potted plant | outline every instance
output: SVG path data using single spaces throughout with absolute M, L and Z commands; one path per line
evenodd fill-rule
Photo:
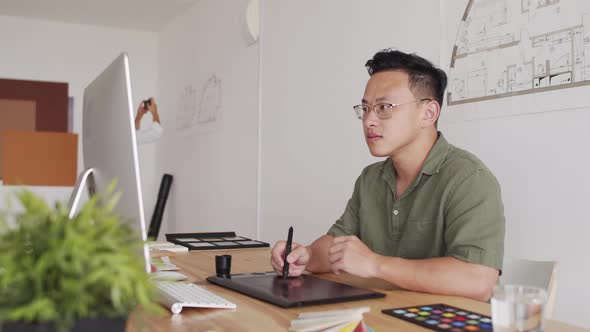
M 72 219 L 68 218 L 68 211 L 64 204 L 58 203 L 51 209 L 44 200 L 26 189 L 17 194 L 18 200 L 24 209 L 10 220 L 4 212 L 0 213 L 0 325 L 4 331 L 124 331 L 128 315 L 139 305 L 149 312 L 162 310 L 152 301 L 155 291 L 140 257 L 142 242 L 134 230 L 112 211 L 118 199 L 118 195 L 112 195 L 113 184 L 103 203 L 99 204 L 100 197 L 95 196 L 86 202 L 79 213 Z

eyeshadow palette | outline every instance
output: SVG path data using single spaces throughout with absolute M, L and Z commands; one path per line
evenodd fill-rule
M 166 234 L 166 241 L 174 243 L 189 248 L 189 250 L 204 250 L 227 249 L 260 248 L 258 247 L 269 247 L 269 244 L 264 242 L 255 240 L 241 236 L 237 236 L 235 232 L 210 232 L 206 233 L 180 233 Z
M 478 331 L 483 332 L 489 332 L 493 331 L 491 317 L 445 304 L 432 304 L 428 305 L 389 309 L 382 310 L 382 312 L 395 317 L 436 331 L 453 332 Z

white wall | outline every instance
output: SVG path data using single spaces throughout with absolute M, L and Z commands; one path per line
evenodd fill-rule
M 128 52 L 130 59 L 134 104 L 138 105 L 140 100 L 155 93 L 156 81 L 156 57 L 157 37 L 155 33 L 105 28 L 87 25 L 66 24 L 39 20 L 0 16 L 0 77 L 7 78 L 65 82 L 69 83 L 69 95 L 74 98 L 74 132 L 80 134 L 82 127 L 82 105 L 83 89 L 119 54 L 124 51 Z M 140 155 L 146 211 L 150 217 L 155 199 L 154 169 L 154 145 L 140 146 Z M 68 199 L 71 192 L 71 187 L 34 187 L 33 189 L 51 201 Z M 1 196 L 16 189 L 18 187 L 0 185 Z M 79 157 L 78 168 L 82 169 L 81 141 L 79 136 Z M 3 197 L 0 201 L 0 209 L 4 203 Z
M 258 45 L 248 47 L 243 36 L 243 17 L 247 2 L 243 0 L 202 0 L 159 32 L 159 54 L 158 58 L 160 103 L 162 122 L 166 129 L 158 145 L 158 174 L 171 173 L 174 179 L 162 226 L 161 233 L 178 232 L 235 231 L 241 235 L 256 237 L 258 130 Z M 201 126 L 197 122 L 204 85 L 213 74 L 221 81 L 221 102 L 218 121 L 212 126 Z M 194 117 L 189 118 L 190 129 L 176 130 L 180 112 L 185 110 L 183 102 L 193 103 Z M 193 94 L 183 100 L 182 95 L 188 85 L 194 90 Z
M 590 231 L 588 220 L 587 203 L 590 196 L 590 158 L 587 153 L 590 136 L 587 125 L 590 120 L 590 107 L 579 107 L 565 111 L 558 111 L 572 100 L 575 104 L 587 105 L 588 87 L 512 97 L 479 103 L 468 104 L 460 110 L 444 108 L 440 124 L 450 142 L 474 152 L 491 168 L 499 180 L 502 188 L 506 220 L 506 255 L 539 260 L 558 260 L 557 295 L 554 319 L 589 327 L 585 306 L 582 301 L 590 298 L 590 289 L 587 282 L 590 278 L 590 265 L 586 254 L 590 249 L 587 235 Z M 442 21 L 451 23 L 445 25 L 446 40 L 441 41 L 441 62 L 447 70 L 458 25 L 468 1 L 445 0 L 443 4 Z M 506 116 L 511 113 L 519 115 Z
M 294 239 L 301 243 L 309 243 L 325 233 L 342 212 L 352 192 L 355 181 L 364 166 L 376 161 L 370 154 L 364 142 L 361 124 L 351 107 L 361 101 L 368 75 L 363 65 L 377 51 L 387 47 L 394 47 L 407 52 L 415 52 L 437 63 L 439 58 L 439 41 L 440 35 L 438 1 L 349 1 L 327 0 L 281 1 L 263 1 L 261 48 L 262 81 L 261 206 L 259 231 L 262 239 L 272 243 L 286 237 L 288 226 L 294 226 Z

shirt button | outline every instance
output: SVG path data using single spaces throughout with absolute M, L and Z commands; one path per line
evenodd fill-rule
M 393 210 L 393 214 L 396 215 L 398 215 L 399 214 L 398 210 Z

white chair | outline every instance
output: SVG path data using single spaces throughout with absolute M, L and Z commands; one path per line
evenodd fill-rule
M 509 257 L 505 257 L 503 265 L 503 269 L 499 281 L 500 284 L 513 284 L 535 286 L 546 290 L 548 297 L 546 307 L 546 318 L 551 318 L 553 312 L 556 294 L 556 284 L 557 262 L 553 261 L 538 261 Z

